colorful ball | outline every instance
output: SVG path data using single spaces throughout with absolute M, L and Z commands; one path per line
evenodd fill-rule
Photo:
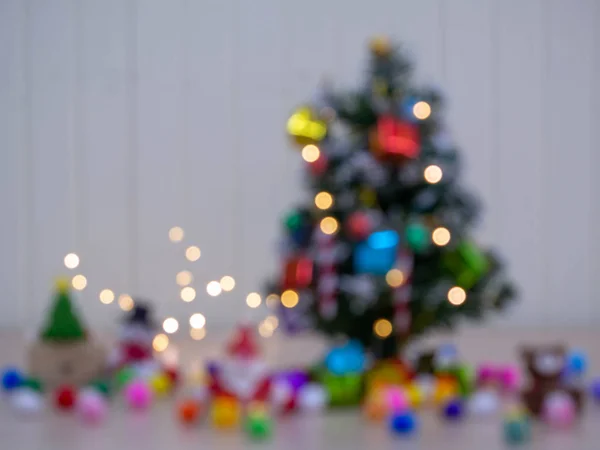
M 459 399 L 452 399 L 444 405 L 443 414 L 446 419 L 454 421 L 458 420 L 462 418 L 464 414 L 464 407 L 462 401 Z
M 445 403 L 452 398 L 456 397 L 458 393 L 458 386 L 456 380 L 449 378 L 439 378 L 436 382 L 433 395 L 434 401 L 436 404 L 440 405 Z
M 372 226 L 370 217 L 366 212 L 358 211 L 351 214 L 347 220 L 346 229 L 347 227 L 347 232 L 351 238 L 358 240 L 362 240 L 367 238 L 371 231 Z
M 299 389 L 297 396 L 297 403 L 300 411 L 305 412 L 311 412 L 311 413 L 323 411 L 328 406 L 329 397 L 326 389 L 321 384 L 315 383 L 308 383 Z
M 550 394 L 544 401 L 542 408 L 542 416 L 547 423 L 552 426 L 558 428 L 568 428 L 572 426 L 576 418 L 576 407 L 572 398 L 565 393 L 561 392 Z
M 20 387 L 13 391 L 10 397 L 10 404 L 13 409 L 20 414 L 27 415 L 33 415 L 42 411 L 44 407 L 44 400 L 41 394 L 36 390 L 26 387 Z
M 497 412 L 500 405 L 500 401 L 496 392 L 488 389 L 482 389 L 482 390 L 475 392 L 469 400 L 468 407 L 469 413 L 475 416 L 486 416 L 491 415 Z
M 185 424 L 193 424 L 197 422 L 200 416 L 201 409 L 199 403 L 193 399 L 186 399 L 179 404 L 177 410 L 178 417 L 181 422 Z
M 102 393 L 95 389 L 87 389 L 81 392 L 77 400 L 77 411 L 82 421 L 91 424 L 101 422 L 106 416 L 108 409 L 106 399 Z
M 166 373 L 157 374 L 150 378 L 150 385 L 154 394 L 158 396 L 163 396 L 169 394 L 171 391 L 172 386 L 171 379 Z
M 246 420 L 245 427 L 248 436 L 255 440 L 264 440 L 270 437 L 272 433 L 272 420 L 267 414 L 260 412 L 258 413 L 254 412 L 249 414 Z
M 496 377 L 496 369 L 493 365 L 489 364 L 483 364 L 478 368 L 477 375 L 477 382 L 479 385 L 491 383 Z
M 210 414 L 212 423 L 216 428 L 225 429 L 232 428 L 239 424 L 241 415 L 240 406 L 236 399 L 228 397 L 220 397 L 222 398 L 217 398 L 213 401 Z
M 515 365 L 509 365 L 500 369 L 498 376 L 503 390 L 506 392 L 517 392 L 521 381 L 521 375 L 519 367 Z
M 406 392 L 411 408 L 417 408 L 421 407 L 425 399 L 425 395 L 422 389 L 419 385 L 415 383 L 411 383 L 407 388 Z
M 24 381 L 24 377 L 18 369 L 13 367 L 9 367 L 4 370 L 2 376 L 2 386 L 5 391 L 11 391 L 17 388 L 21 387 Z
M 518 419 L 515 418 L 503 421 L 503 433 L 505 442 L 511 445 L 521 444 L 529 441 L 531 436 L 531 427 L 530 422 L 526 416 Z
M 67 410 L 71 410 L 75 405 L 77 398 L 77 393 L 75 387 L 66 385 L 58 388 L 55 393 L 55 405 L 60 409 Z
M 409 435 L 416 431 L 418 424 L 416 416 L 412 412 L 408 411 L 392 414 L 390 421 L 390 426 L 391 430 L 394 434 L 403 435 Z
M 142 380 L 134 380 L 125 387 L 125 397 L 128 404 L 132 409 L 142 410 L 148 408 L 153 400 L 152 391 L 148 385 Z
M 406 411 L 410 406 L 410 401 L 406 393 L 403 388 L 395 386 L 391 386 L 393 387 L 388 387 L 385 391 L 386 404 L 390 412 L 395 413 Z

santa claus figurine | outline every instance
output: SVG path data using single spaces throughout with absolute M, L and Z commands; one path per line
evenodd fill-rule
M 260 351 L 253 330 L 250 326 L 240 326 L 227 346 L 227 357 L 223 360 L 209 365 L 208 370 L 211 394 L 215 397 L 227 397 L 235 399 L 241 403 L 260 402 L 265 402 L 269 399 L 271 380 L 267 366 L 260 356 Z

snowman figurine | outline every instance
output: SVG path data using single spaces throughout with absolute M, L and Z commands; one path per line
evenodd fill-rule
M 117 367 L 122 367 L 126 365 L 138 365 L 147 363 L 153 361 L 153 353 L 152 342 L 156 332 L 156 326 L 152 318 L 152 312 L 149 306 L 141 302 L 136 302 L 134 307 L 126 317 L 121 327 L 118 347 L 113 355 L 112 360 L 113 365 Z

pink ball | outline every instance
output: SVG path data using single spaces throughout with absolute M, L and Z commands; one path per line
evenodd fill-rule
M 513 365 L 509 365 L 504 367 L 500 370 L 499 377 L 503 390 L 507 392 L 515 392 L 518 390 L 521 379 L 520 371 L 518 367 Z
M 145 409 L 150 406 L 152 399 L 152 392 L 149 386 L 142 380 L 134 380 L 126 386 L 125 391 L 125 397 L 128 404 L 131 408 L 136 409 Z
M 557 428 L 568 428 L 573 425 L 576 418 L 576 409 L 573 399 L 564 392 L 556 392 L 548 396 L 544 402 L 542 412 L 544 420 L 550 425 Z
M 82 420 L 87 423 L 97 423 L 102 421 L 105 417 L 107 413 L 107 404 L 105 399 L 101 393 L 91 389 L 81 392 L 77 401 L 77 411 Z
M 478 368 L 477 379 L 477 384 L 484 384 L 488 383 L 493 380 L 496 376 L 497 371 L 493 365 L 489 364 L 483 364 Z
M 394 413 L 403 412 L 409 409 L 410 405 L 410 400 L 407 394 L 402 388 L 398 387 L 388 387 L 385 392 L 385 398 L 386 404 L 390 412 Z

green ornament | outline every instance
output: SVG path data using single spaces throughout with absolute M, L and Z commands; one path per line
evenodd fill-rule
M 257 440 L 262 440 L 266 439 L 270 437 L 272 433 L 272 422 L 270 418 L 265 414 L 260 413 L 258 414 L 250 414 L 247 419 L 245 424 L 245 428 L 247 433 L 252 439 Z
M 23 381 L 22 386 L 22 387 L 26 387 L 31 389 L 37 392 L 43 392 L 43 387 L 40 381 L 34 378 L 28 378 Z
M 97 380 L 92 383 L 91 386 L 93 388 L 102 394 L 106 397 L 110 397 L 110 387 L 109 382 L 108 382 L 104 380 Z
M 296 211 L 292 211 L 292 212 L 288 214 L 285 220 L 285 226 L 289 229 L 287 230 L 293 231 L 297 230 L 301 225 L 303 220 L 302 214 L 300 212 Z
M 125 367 L 117 372 L 115 375 L 114 382 L 115 388 L 118 390 L 122 389 L 122 388 L 135 378 L 135 373 L 133 369 L 128 367 Z
M 417 252 L 421 252 L 425 250 L 429 247 L 430 243 L 430 233 L 428 228 L 424 225 L 420 223 L 415 222 L 407 225 L 405 232 L 405 236 L 409 246 L 413 251 Z
M 331 406 L 354 406 L 360 403 L 362 396 L 362 375 L 354 373 L 342 375 L 336 375 L 330 372 L 325 372 L 323 376 L 322 382 L 329 395 L 330 403 Z
M 487 257 L 472 241 L 462 241 L 455 249 L 444 255 L 444 264 L 447 270 L 453 274 L 459 286 L 467 290 L 471 289 L 488 271 L 490 265 Z

